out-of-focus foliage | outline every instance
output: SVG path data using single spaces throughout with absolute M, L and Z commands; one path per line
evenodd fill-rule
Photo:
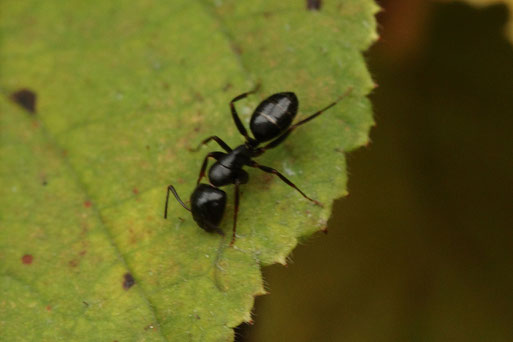
M 417 38 L 415 52 L 391 59 L 399 54 L 388 50 L 403 44 L 392 43 L 388 23 L 395 19 L 395 27 L 409 29 L 402 21 L 410 22 L 396 0 L 388 0 L 379 16 L 383 37 L 371 50 L 368 57 L 373 74 L 380 85 L 372 96 L 378 125 L 371 133 L 372 144 L 349 155 L 350 196 L 336 202 L 328 236 L 319 235 L 307 245 L 294 250 L 294 262 L 286 268 L 277 265 L 263 271 L 271 295 L 257 298 L 255 324 L 248 328 L 246 342 L 305 341 L 368 341 L 379 342 L 418 341 L 513 342 L 513 203 L 510 198 L 513 187 L 513 140 L 511 134 L 513 123 L 513 47 L 502 33 L 508 14 L 503 5 L 478 9 L 460 2 L 445 4 L 431 3 Z M 410 8 L 412 0 L 403 0 L 405 7 Z

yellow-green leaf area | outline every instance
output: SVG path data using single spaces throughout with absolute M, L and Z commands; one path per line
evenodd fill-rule
M 374 15 L 378 7 L 370 0 L 325 1 L 319 11 L 307 10 L 306 2 L 296 1 L 130 1 L 2 1 L 1 42 L 0 183 L 0 341 L 232 341 L 234 327 L 249 319 L 254 296 L 265 293 L 259 267 L 277 262 L 283 263 L 299 240 L 325 227 L 333 200 L 346 194 L 347 173 L 344 153 L 365 144 L 373 122 L 368 94 L 374 86 L 361 55 L 376 37 Z M 215 144 L 190 152 L 202 139 L 216 134 L 234 148 L 243 141 L 231 119 L 228 103 L 234 97 L 260 83 L 260 91 L 235 105 L 246 125 L 257 103 L 276 91 L 295 91 L 300 101 L 298 120 L 325 106 L 352 87 L 351 94 L 331 110 L 293 132 L 286 141 L 257 160 L 280 171 L 306 193 L 324 204 L 323 208 L 314 205 L 276 177 L 251 168 L 249 183 L 242 186 L 236 245 L 229 247 L 229 239 L 199 229 L 188 212 L 172 199 L 167 220 L 162 219 L 167 185 L 172 183 L 185 200 L 193 190 L 203 158 L 208 151 L 220 150 Z M 13 101 L 13 93 L 25 89 L 37 95 L 34 114 Z M 233 187 L 226 187 L 228 204 L 221 228 L 230 236 L 233 211 Z

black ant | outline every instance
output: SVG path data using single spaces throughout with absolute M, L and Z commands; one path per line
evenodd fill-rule
M 293 120 L 297 113 L 299 101 L 293 92 L 283 92 L 272 95 L 259 104 L 252 115 L 250 122 L 250 128 L 254 138 L 249 136 L 239 117 L 235 108 L 234 103 L 257 91 L 258 87 L 253 90 L 242 94 L 236 97 L 230 102 L 230 106 L 233 119 L 238 130 L 245 139 L 245 143 L 232 150 L 223 140 L 216 136 L 211 136 L 201 142 L 195 151 L 199 150 L 201 146 L 213 140 L 219 144 L 226 152 L 209 152 L 203 162 L 197 182 L 197 186 L 190 198 L 191 208 L 188 208 L 180 198 L 172 185 L 168 185 L 164 217 L 167 218 L 169 195 L 171 191 L 179 203 L 187 210 L 191 212 L 194 219 L 201 228 L 208 232 L 215 232 L 224 235 L 219 226 L 223 216 L 226 204 L 226 193 L 218 187 L 235 184 L 235 201 L 232 239 L 230 245 L 233 245 L 235 240 L 237 216 L 239 207 L 239 186 L 248 182 L 250 175 L 242 168 L 245 166 L 257 168 L 265 172 L 274 174 L 287 184 L 295 189 L 305 198 L 321 207 L 321 203 L 309 197 L 294 184 L 278 171 L 270 167 L 259 164 L 251 159 L 262 155 L 266 150 L 276 147 L 286 139 L 291 132 L 299 126 L 313 119 L 335 105 L 343 98 L 350 93 L 351 88 L 331 104 L 291 126 Z M 217 161 L 210 167 L 208 177 L 210 184 L 199 183 L 205 175 L 209 157 Z M 258 145 L 270 140 L 271 141 L 262 147 Z

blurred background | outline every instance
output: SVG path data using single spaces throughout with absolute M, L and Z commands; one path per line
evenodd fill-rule
M 257 298 L 253 325 L 242 325 L 237 330 L 239 342 L 282 341 L 513 341 L 513 138 L 513 48 L 505 33 L 509 8 L 499 4 L 482 8 L 472 7 L 464 3 L 403 0 L 380 1 L 384 11 L 378 15 L 381 38 L 367 54 L 368 65 L 379 86 L 372 96 L 377 124 L 371 134 L 372 144 L 349 154 L 349 196 L 337 202 L 330 222 L 328 235 L 318 234 L 296 249 L 287 268 L 277 265 L 263 269 L 269 295 Z

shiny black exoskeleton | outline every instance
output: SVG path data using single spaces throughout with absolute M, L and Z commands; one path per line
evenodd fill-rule
M 297 190 L 302 196 L 320 206 L 319 202 L 309 197 L 278 171 L 272 168 L 258 164 L 252 159 L 259 156 L 267 150 L 275 147 L 282 143 L 294 129 L 318 116 L 336 104 L 352 90 L 350 89 L 331 104 L 295 124 L 291 125 L 297 113 L 299 102 L 294 92 L 283 92 L 272 95 L 259 104 L 252 115 L 250 122 L 250 128 L 254 138 L 250 137 L 242 123 L 235 108 L 234 103 L 257 91 L 256 89 L 233 98 L 230 104 L 232 117 L 239 132 L 245 139 L 245 143 L 232 150 L 223 140 L 216 136 L 212 136 L 202 141 L 196 150 L 214 139 L 225 152 L 209 152 L 203 162 L 197 182 L 197 186 L 190 198 L 191 207 L 190 209 L 182 202 L 173 186 L 169 184 L 166 199 L 164 218 L 167 218 L 167 212 L 169 195 L 171 191 L 179 203 L 186 209 L 192 212 L 193 218 L 200 227 L 208 232 L 216 232 L 224 235 L 219 226 L 223 216 L 226 204 L 226 193 L 218 187 L 235 184 L 235 199 L 233 227 L 231 246 L 235 240 L 237 215 L 239 207 L 239 186 L 248 182 L 249 176 L 243 167 L 250 167 L 257 168 L 265 172 L 274 174 L 290 186 Z M 200 183 L 205 174 L 209 157 L 217 160 L 210 168 L 208 174 L 209 184 Z M 266 141 L 270 141 L 262 147 L 258 147 Z

